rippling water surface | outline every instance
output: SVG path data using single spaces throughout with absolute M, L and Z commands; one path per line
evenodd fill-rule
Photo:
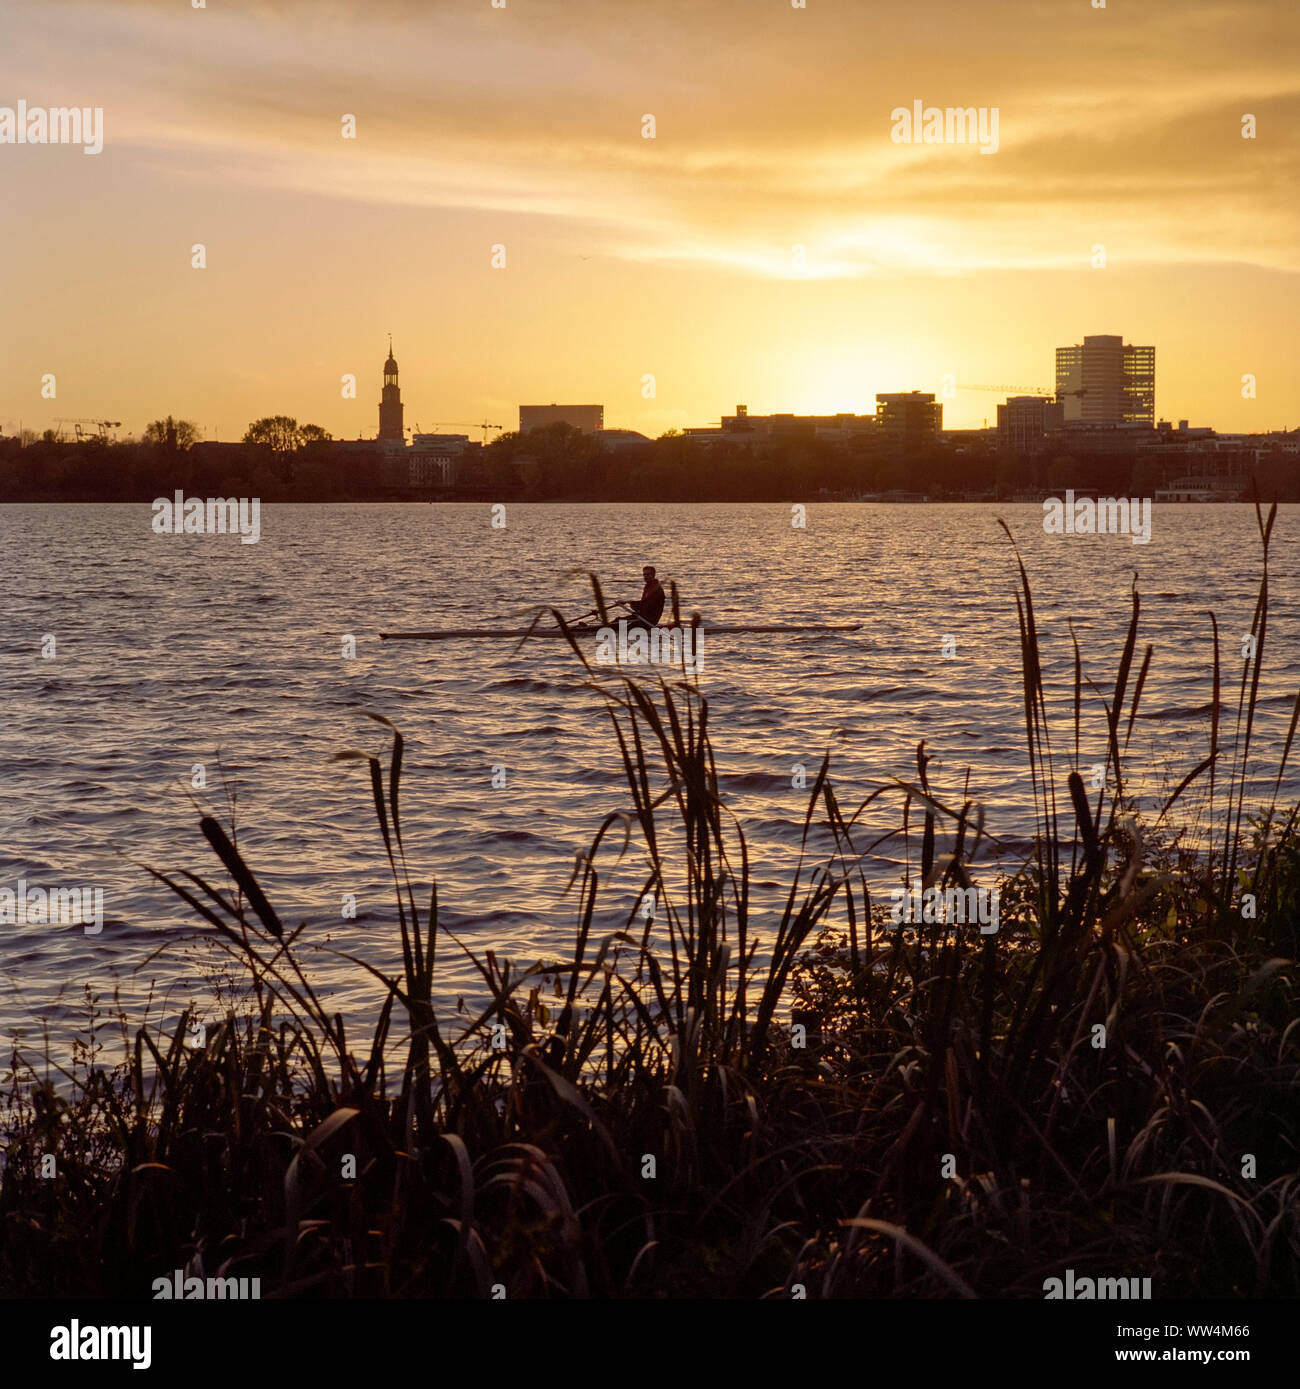
M 1141 640 L 1156 647 L 1130 751 L 1169 790 L 1207 751 L 1212 610 L 1223 637 L 1225 681 L 1235 692 L 1260 574 L 1255 514 L 1250 506 L 1157 506 L 1153 538 L 1044 536 L 1039 506 L 811 506 L 806 529 L 792 529 L 790 508 L 764 505 L 510 505 L 506 529 L 492 529 L 487 505 L 263 506 L 261 541 L 152 534 L 148 506 L 0 506 L 0 537 L 10 558 L 0 633 L 0 831 L 0 885 L 102 886 L 107 924 L 97 937 L 70 926 L 1 926 L 0 1033 L 49 1017 L 54 1035 L 72 1035 L 82 986 L 121 991 L 129 1017 L 170 1020 L 191 1001 L 210 1009 L 220 957 L 194 939 L 192 916 L 143 867 L 212 873 L 215 862 L 197 831 L 196 806 L 236 822 L 241 848 L 286 920 L 310 922 L 314 974 L 348 1018 L 365 1019 L 377 987 L 343 952 L 393 970 L 401 957 L 364 763 L 332 760 L 344 748 L 386 753 L 386 733 L 364 711 L 386 715 L 407 735 L 403 820 L 414 871 L 425 885 L 436 872 L 444 921 L 469 945 L 528 961 L 561 951 L 575 917 L 563 884 L 605 813 L 627 805 L 617 753 L 598 699 L 563 642 L 474 641 L 431 645 L 380 642 L 380 630 L 513 624 L 544 602 L 574 614 L 592 606 L 582 570 L 597 570 L 612 597 L 636 596 L 642 563 L 653 563 L 709 621 L 863 622 L 861 632 L 835 635 L 705 637 L 703 674 L 724 790 L 751 839 L 760 908 L 773 901 L 795 863 L 806 794 L 791 786 L 797 763 L 812 775 L 828 749 L 842 803 L 853 804 L 891 775 L 912 776 L 921 738 L 936 756 L 931 781 L 958 797 L 966 775 L 992 829 L 1015 848 L 1032 828 L 1022 717 L 1013 553 L 995 518 L 1004 516 L 1019 541 L 1033 585 L 1048 680 L 1066 701 L 1073 681 L 1072 624 L 1090 677 L 1109 699 L 1135 577 L 1143 601 Z M 1299 506 L 1280 509 L 1272 552 L 1269 642 L 1253 765 L 1274 770 L 1300 677 L 1297 625 Z M 640 861 L 634 853 L 611 877 L 610 923 L 631 908 Z M 448 947 L 440 973 L 442 1004 L 473 988 L 472 967 Z M 881 887 L 893 883 L 887 852 L 870 866 Z M 191 791 L 192 768 L 204 763 L 208 789 Z M 1104 759 L 1095 731 L 1080 760 Z M 341 917 L 345 894 L 357 896 L 357 920 Z M 356 636 L 356 659 L 342 658 L 345 635 Z M 1058 747 L 1073 737 L 1062 714 Z

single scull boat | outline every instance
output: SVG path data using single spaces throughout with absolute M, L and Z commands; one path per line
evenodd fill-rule
M 561 638 L 566 634 L 558 627 L 509 629 L 499 628 L 460 629 L 380 633 L 381 639 L 431 641 L 480 638 L 522 638 L 526 637 Z M 795 624 L 754 625 L 708 624 L 700 622 L 699 631 L 713 635 L 760 633 L 764 634 L 854 632 L 861 629 L 862 624 Z M 594 634 L 606 629 L 594 625 L 578 623 L 568 626 L 568 632 L 576 636 Z M 652 629 L 662 632 L 691 630 L 691 623 L 677 624 L 667 623 Z

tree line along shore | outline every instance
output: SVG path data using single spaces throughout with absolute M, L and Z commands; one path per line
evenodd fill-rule
M 49 430 L 43 438 L 0 438 L 0 502 L 142 502 L 180 490 L 197 495 L 256 496 L 269 502 L 505 499 L 564 501 L 776 501 L 830 499 L 1034 500 L 1069 489 L 1106 495 L 1147 496 L 1188 468 L 1187 461 L 1136 446 L 1097 453 L 1053 448 L 1030 454 L 1002 450 L 991 439 L 933 439 L 906 446 L 883 440 L 828 441 L 811 437 L 700 444 L 678 434 L 615 446 L 564 424 L 504 436 L 423 470 L 413 449 L 386 450 L 370 440 L 340 441 L 313 426 L 279 416 L 256 422 L 240 443 L 204 442 L 189 421 L 158 420 L 140 441 L 115 442 L 95 435 L 76 441 L 61 441 Z M 1293 454 L 1280 451 L 1233 462 L 1242 495 L 1300 501 L 1300 473 Z

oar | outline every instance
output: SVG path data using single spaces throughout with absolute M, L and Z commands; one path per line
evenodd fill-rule
M 588 617 L 598 615 L 600 611 L 599 607 L 573 618 L 566 619 L 566 623 L 570 625 L 583 620 Z M 615 602 L 607 605 L 607 607 L 629 607 L 629 604 L 622 602 Z
M 570 627 L 582 621 L 586 618 L 598 614 L 601 610 L 597 608 L 585 613 L 568 619 L 560 618 L 564 626 Z M 525 636 L 531 634 L 543 617 L 540 611 L 534 619 Z M 628 605 L 623 603 L 615 603 L 607 606 L 619 607 Z

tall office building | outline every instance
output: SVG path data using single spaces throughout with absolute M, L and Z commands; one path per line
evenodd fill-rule
M 1065 406 L 1065 421 L 1101 424 L 1143 424 L 1155 426 L 1155 347 L 1124 344 L 1120 335 L 1086 335 L 1082 343 L 1056 350 L 1056 394 Z
M 558 405 L 553 403 L 549 405 L 520 405 L 519 410 L 519 428 L 521 433 L 556 423 L 566 423 L 585 433 L 597 432 L 604 428 L 603 405 Z

